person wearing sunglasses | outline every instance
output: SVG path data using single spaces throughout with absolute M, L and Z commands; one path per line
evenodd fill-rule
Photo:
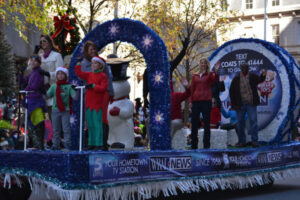
M 39 54 L 41 57 L 41 68 L 45 71 L 50 73 L 50 77 L 45 77 L 45 79 L 44 83 L 48 85 L 48 89 L 52 84 L 56 83 L 56 69 L 59 67 L 63 66 L 64 64 L 62 56 L 54 46 L 53 42 L 50 36 L 48 35 L 42 34 L 40 37 L 40 47 Z M 53 102 L 53 98 L 49 98 L 51 99 L 47 99 L 48 114 L 51 121 L 51 110 Z

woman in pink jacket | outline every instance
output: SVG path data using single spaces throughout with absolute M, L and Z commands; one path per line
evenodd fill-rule
M 219 67 L 217 66 L 215 67 L 214 72 L 210 72 L 210 64 L 207 58 L 201 58 L 200 60 L 199 73 L 193 75 L 191 85 L 191 90 L 192 112 L 192 149 L 197 149 L 198 145 L 198 129 L 200 113 L 202 113 L 204 125 L 204 131 L 203 144 L 205 149 L 210 148 L 210 114 L 212 106 L 211 84 L 218 80 L 219 77 L 217 71 L 218 73 Z

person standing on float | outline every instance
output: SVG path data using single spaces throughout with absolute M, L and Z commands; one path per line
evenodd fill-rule
M 47 97 L 54 97 L 53 101 L 52 114 L 53 139 L 53 143 L 52 150 L 60 150 L 60 136 L 61 130 L 63 130 L 64 136 L 64 146 L 66 150 L 70 150 L 71 145 L 70 132 L 70 107 L 71 99 L 72 97 L 75 101 L 77 97 L 77 92 L 73 89 L 71 84 L 69 84 L 67 80 L 68 78 L 68 69 L 63 67 L 59 67 L 56 71 L 57 82 L 51 86 L 47 92 Z
M 91 62 L 93 57 L 97 57 L 98 56 L 98 52 L 97 47 L 95 43 L 89 40 L 84 44 L 83 49 L 83 58 L 80 65 L 83 67 L 81 68 L 83 72 L 92 72 Z M 108 90 L 109 94 L 108 99 L 103 100 L 104 105 L 103 106 L 104 108 L 108 108 L 109 101 L 111 101 L 112 100 L 114 96 L 114 92 L 112 82 L 113 75 L 112 74 L 110 66 L 106 64 L 103 70 L 106 75 L 108 79 Z M 107 151 L 108 147 L 107 141 L 108 139 L 109 129 L 109 125 L 107 121 L 103 121 L 103 133 L 104 147 Z M 103 114 L 106 117 L 107 110 L 103 110 Z
M 44 74 L 49 75 L 48 73 L 43 71 L 40 66 L 41 62 L 41 58 L 36 55 L 30 58 L 32 65 L 32 71 L 29 76 L 25 77 L 21 74 L 23 73 L 19 74 L 19 79 L 20 85 L 24 86 L 26 91 L 29 92 L 26 96 L 27 102 L 26 106 L 28 110 L 28 114 L 30 129 L 29 133 L 33 144 L 33 147 L 44 151 L 44 137 L 45 131 L 44 114 L 46 110 L 46 104 L 44 98 L 43 100 L 43 95 L 46 91 L 44 87 Z
M 170 84 L 171 86 L 171 129 L 171 137 L 173 141 L 173 139 L 177 130 L 179 130 L 182 128 L 183 128 L 184 123 L 183 122 L 183 115 L 181 107 L 181 103 L 185 100 L 190 96 L 190 88 L 187 81 L 186 80 L 182 80 L 182 82 L 181 82 L 185 89 L 185 91 L 183 92 L 174 92 L 172 77 L 171 78 Z
M 80 65 L 82 66 L 82 71 L 85 72 L 91 72 L 93 71 L 91 65 L 91 59 L 98 56 L 98 52 L 97 47 L 94 42 L 93 42 L 89 40 L 84 44 L 83 51 L 83 58 Z M 108 84 L 108 88 L 110 99 L 112 99 L 114 95 L 114 92 L 112 84 L 112 78 L 113 78 L 110 66 L 109 65 L 105 65 L 107 66 L 104 66 L 104 71 L 107 77 L 109 82 Z
M 109 95 L 108 90 L 108 80 L 103 70 L 106 64 L 104 59 L 100 57 L 92 57 L 92 65 L 93 72 L 83 72 L 80 65 L 75 67 L 76 75 L 87 82 L 86 89 L 87 89 L 85 99 L 86 118 L 88 129 L 88 142 L 89 150 L 107 150 L 107 148 L 104 144 L 103 139 L 103 122 L 108 124 L 106 114 L 107 108 L 104 107 L 108 104 L 104 101 L 107 100 Z
M 199 73 L 194 74 L 192 78 L 191 87 L 192 114 L 192 144 L 191 149 L 198 149 L 198 131 L 199 119 L 200 113 L 202 113 L 204 125 L 204 129 L 203 144 L 205 149 L 210 148 L 210 116 L 212 105 L 211 99 L 212 101 L 211 85 L 218 80 L 219 76 L 218 75 L 219 68 L 217 65 L 213 72 L 210 72 L 210 64 L 207 58 L 201 58 L 200 60 Z
M 247 112 L 250 123 L 251 126 L 249 132 L 251 136 L 252 142 L 253 147 L 259 147 L 258 140 L 258 136 L 257 113 L 257 107 L 260 103 L 259 96 L 257 90 L 258 84 L 264 81 L 266 77 L 266 70 L 262 70 L 261 76 L 259 76 L 253 73 L 249 73 L 249 66 L 246 62 L 240 65 L 241 72 L 235 76 L 231 83 L 229 92 L 231 103 L 232 109 L 236 111 L 238 123 L 237 122 L 238 136 L 238 142 L 235 147 L 246 147 L 245 124 L 245 116 Z
M 62 56 L 54 46 L 54 44 L 50 36 L 48 35 L 42 34 L 40 37 L 40 47 L 42 51 L 40 51 L 41 63 L 41 68 L 45 71 L 50 73 L 50 77 L 45 79 L 44 83 L 48 85 L 48 89 L 52 84 L 56 83 L 56 69 L 59 67 L 63 66 L 64 64 Z M 53 98 L 50 98 L 46 100 L 46 101 L 48 109 L 48 114 L 51 121 L 52 108 L 53 102 Z

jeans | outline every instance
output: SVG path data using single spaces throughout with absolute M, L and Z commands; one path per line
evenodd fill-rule
M 236 111 L 238 123 L 237 125 L 238 131 L 238 136 L 239 142 L 244 144 L 246 143 L 245 128 L 245 120 L 246 122 L 245 116 L 247 112 L 250 124 L 250 128 L 249 133 L 251 136 L 252 142 L 257 142 L 258 140 L 258 134 L 257 115 L 257 107 L 252 105 L 247 104 L 243 104 L 241 108 L 242 109 L 236 110 Z
M 196 101 L 192 102 L 192 131 L 191 135 L 192 137 L 191 148 L 193 149 L 197 149 L 198 147 L 198 125 L 199 121 L 200 113 L 202 113 L 204 125 L 204 131 L 203 142 L 204 148 L 210 148 L 210 116 L 212 105 L 211 101 L 210 100 L 208 101 Z
M 60 146 L 60 139 L 61 127 L 62 127 L 64 135 L 64 146 L 66 149 L 70 149 L 70 111 L 60 112 L 57 110 L 52 110 L 52 119 L 53 137 L 53 147 L 55 148 L 59 148 Z

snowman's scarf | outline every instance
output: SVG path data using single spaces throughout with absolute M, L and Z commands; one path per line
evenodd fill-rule
M 128 99 L 128 96 L 124 96 L 116 99 L 112 99 L 111 102 L 112 103 L 116 101 L 123 100 L 124 99 Z

